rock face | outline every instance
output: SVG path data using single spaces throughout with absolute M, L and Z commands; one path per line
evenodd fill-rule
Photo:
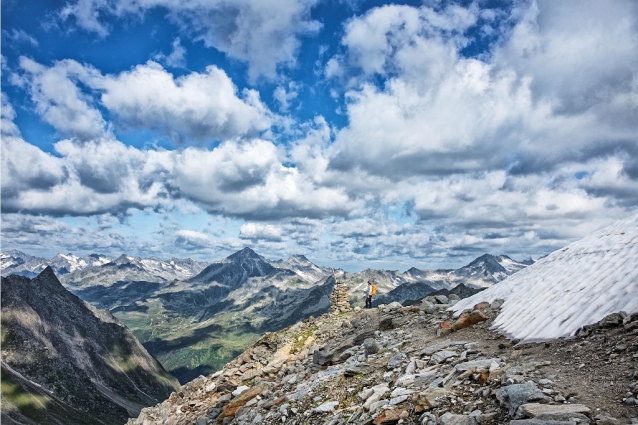
M 49 266 L 48 267 L 34 279 L 13 275 L 2 279 L 2 421 L 8 423 L 104 424 L 123 423 L 127 417 L 137 415 L 142 408 L 165 399 L 178 385 L 177 381 L 151 356 L 128 330 L 108 312 L 95 310 L 63 287 Z

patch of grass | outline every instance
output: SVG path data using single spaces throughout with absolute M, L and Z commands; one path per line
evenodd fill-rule
M 2 373 L 1 380 L 1 389 L 2 395 L 11 405 L 15 406 L 22 415 L 37 422 L 43 423 L 47 419 L 46 410 L 49 405 L 49 400 L 44 396 L 27 393 L 6 373 Z

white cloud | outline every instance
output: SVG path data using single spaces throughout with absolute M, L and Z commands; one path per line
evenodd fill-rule
M 103 75 L 96 69 L 72 60 L 61 61 L 48 68 L 22 56 L 20 61 L 22 74 L 13 74 L 14 82 L 26 87 L 36 105 L 36 112 L 57 129 L 61 135 L 85 141 L 113 137 L 110 127 L 95 106 L 98 102 L 117 117 L 115 122 L 135 127 L 155 129 L 182 141 L 197 140 L 217 140 L 225 138 L 251 136 L 267 130 L 277 118 L 260 100 L 259 93 L 254 90 L 244 89 L 240 96 L 236 87 L 223 70 L 211 65 L 202 73 L 193 72 L 176 78 L 157 63 L 152 61 L 116 75 Z M 85 94 L 79 88 L 81 84 L 89 87 L 91 91 Z
M 290 101 L 294 100 L 298 96 L 299 92 L 299 84 L 290 81 L 287 88 L 283 86 L 279 86 L 274 90 L 273 95 L 274 99 L 278 102 L 280 110 L 283 112 L 287 112 L 290 107 Z
M 180 38 L 177 38 L 173 40 L 171 52 L 167 56 L 162 53 L 155 55 L 154 59 L 165 64 L 170 67 L 179 68 L 186 68 L 186 48 L 182 46 Z
M 1 92 L 1 117 L 0 130 L 2 134 L 2 137 L 15 136 L 20 136 L 20 131 L 13 121 L 14 121 L 16 115 L 14 109 L 10 103 L 6 94 L 7 93 Z
M 331 154 L 331 167 L 342 170 L 360 168 L 370 173 L 399 179 L 414 175 L 434 175 L 514 167 L 514 172 L 534 172 L 553 167 L 562 162 L 620 149 L 631 152 L 636 147 L 638 92 L 638 43 L 636 36 L 637 13 L 634 4 L 622 3 L 598 20 L 597 8 L 575 7 L 578 11 L 575 16 L 566 13 L 554 13 L 554 4 L 543 3 L 539 11 L 534 4 L 520 11 L 524 17 L 496 48 L 491 59 L 484 61 L 463 57 L 459 52 L 465 43 L 462 31 L 475 22 L 478 15 L 474 9 L 436 12 L 426 7 L 386 6 L 374 9 L 363 17 L 353 19 L 347 26 L 343 41 L 346 48 L 342 61 L 361 81 L 346 93 L 349 125 L 338 133 Z M 562 58 L 580 55 L 593 65 L 587 66 L 579 59 L 573 66 Z M 386 77 L 384 85 L 380 87 L 366 77 L 373 74 Z M 578 24 L 585 33 L 562 30 Z M 596 25 L 582 26 L 582 22 L 596 21 Z M 612 24 L 621 15 L 620 26 Z
M 37 40 L 32 36 L 21 29 L 19 30 L 14 28 L 10 30 L 12 31 L 3 30 L 2 33 L 5 38 L 15 43 L 24 43 L 29 44 L 34 47 L 37 47 L 39 44 Z
M 291 67 L 295 65 L 300 43 L 299 39 L 302 35 L 316 33 L 322 24 L 310 18 L 310 11 L 318 0 L 235 0 L 231 1 L 213 0 L 75 0 L 63 8 L 60 15 L 62 19 L 74 19 L 77 25 L 86 30 L 104 36 L 108 34 L 108 29 L 103 22 L 108 15 L 123 17 L 130 15 L 142 15 L 151 9 L 160 8 L 168 10 L 168 17 L 180 26 L 183 34 L 225 53 L 231 58 L 246 62 L 249 66 L 249 77 L 253 81 L 260 76 L 275 78 L 279 66 Z
M 26 87 L 36 107 L 36 111 L 46 122 L 50 124 L 64 137 L 73 137 L 83 140 L 90 140 L 108 136 L 109 132 L 108 125 L 94 105 L 90 94 L 82 92 L 76 83 L 79 78 L 84 80 L 95 78 L 98 71 L 94 69 L 85 67 L 74 61 L 67 60 L 59 62 L 50 68 L 43 66 L 28 58 L 20 57 L 20 63 L 21 75 L 13 74 L 13 82 Z
M 169 133 L 173 131 L 194 138 L 219 139 L 253 134 L 266 130 L 272 125 L 274 117 L 260 99 L 257 91 L 245 89 L 239 98 L 236 87 L 224 71 L 212 65 L 207 67 L 205 73 L 191 73 L 181 77 L 175 78 L 155 62 L 150 62 L 118 75 L 110 75 L 95 81 L 91 84 L 102 92 L 101 101 L 104 106 L 119 116 L 124 122 L 134 126 L 157 128 Z
M 211 242 L 210 238 L 206 235 L 200 232 L 192 230 L 182 229 L 175 232 L 176 238 L 176 244 L 184 246 L 194 248 L 203 248 L 211 246 Z
M 239 237 L 243 239 L 260 239 L 274 241 L 280 241 L 282 238 L 282 233 L 281 229 L 275 226 L 270 224 L 256 223 L 248 223 L 241 226 L 240 229 Z

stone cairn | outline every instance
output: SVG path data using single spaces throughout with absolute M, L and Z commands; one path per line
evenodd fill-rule
M 332 314 L 337 314 L 352 311 L 349 300 L 348 291 L 348 287 L 340 281 L 336 279 L 333 271 L 333 276 L 335 280 L 335 285 L 332 293 L 330 297 L 330 310 Z

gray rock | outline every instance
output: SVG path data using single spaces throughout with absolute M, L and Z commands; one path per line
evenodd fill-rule
M 548 421 L 537 419 L 525 419 L 523 420 L 514 420 L 509 422 L 510 425 L 574 425 L 574 422 L 570 421 Z
M 379 352 L 380 348 L 378 344 L 374 338 L 366 338 L 363 343 L 365 355 L 366 357 L 370 355 L 371 354 L 375 354 Z
M 313 363 L 320 366 L 327 366 L 331 364 L 334 355 L 333 352 L 316 350 L 313 354 Z
M 620 425 L 620 421 L 619 420 L 615 418 L 602 415 L 598 414 L 594 419 L 596 420 L 596 424 L 599 425 Z
M 458 295 L 454 294 L 452 294 L 448 297 L 450 302 L 453 301 L 460 301 L 461 299 Z
M 432 314 L 436 312 L 437 310 L 433 303 L 432 303 L 428 301 L 422 301 L 421 305 L 419 307 L 421 310 L 428 314 Z
M 506 301 L 503 299 L 495 299 L 490 305 L 491 308 L 496 309 L 500 309 L 504 303 Z
M 434 365 L 439 364 L 444 362 L 448 359 L 452 357 L 457 356 L 457 352 L 453 351 L 442 350 L 437 352 L 432 355 L 430 359 L 429 364 Z
M 385 307 L 385 310 L 392 311 L 399 310 L 403 307 L 402 306 L 399 302 L 394 301 Z
M 385 331 L 397 328 L 403 326 L 407 321 L 407 319 L 402 317 L 396 317 L 392 315 L 388 315 L 381 318 L 379 322 L 379 331 Z
M 576 404 L 548 405 L 535 403 L 525 403 L 520 406 L 519 413 L 525 417 L 541 420 L 550 421 L 568 421 L 573 418 L 578 419 L 580 423 L 586 424 L 590 422 L 587 416 L 591 413 L 590 409 L 584 405 Z
M 426 355 L 430 356 L 436 352 L 448 347 L 454 342 L 450 340 L 446 340 L 444 341 L 425 348 L 419 354 L 422 356 Z
M 198 418 L 195 424 L 198 425 L 206 425 L 207 423 L 207 418 L 205 417 L 202 417 Z
M 623 324 L 623 316 L 619 313 L 613 313 L 603 318 L 599 323 L 600 327 L 604 328 L 608 328 L 620 326 Z
M 403 361 L 404 361 L 406 357 L 407 356 L 403 353 L 399 353 L 401 352 L 395 354 L 395 355 L 391 357 L 387 364 L 387 369 L 390 370 L 400 366 Z
M 473 369 L 477 369 L 475 371 L 488 370 L 493 363 L 501 364 L 501 360 L 497 358 L 491 358 L 489 359 L 483 359 L 470 361 L 457 364 L 455 367 L 456 370 L 462 372 Z
M 449 303 L 449 299 L 447 296 L 443 295 L 437 295 L 433 297 L 435 298 L 435 299 L 438 304 L 447 304 Z
M 440 421 L 441 425 L 477 425 L 476 419 L 470 416 L 453 414 L 448 412 L 441 416 Z
M 536 386 L 533 382 L 528 382 L 523 384 L 517 384 L 506 386 L 501 388 L 498 394 L 498 398 L 501 405 L 508 409 L 511 416 L 514 416 L 520 406 L 527 403 L 535 401 L 547 401 L 548 399 Z

